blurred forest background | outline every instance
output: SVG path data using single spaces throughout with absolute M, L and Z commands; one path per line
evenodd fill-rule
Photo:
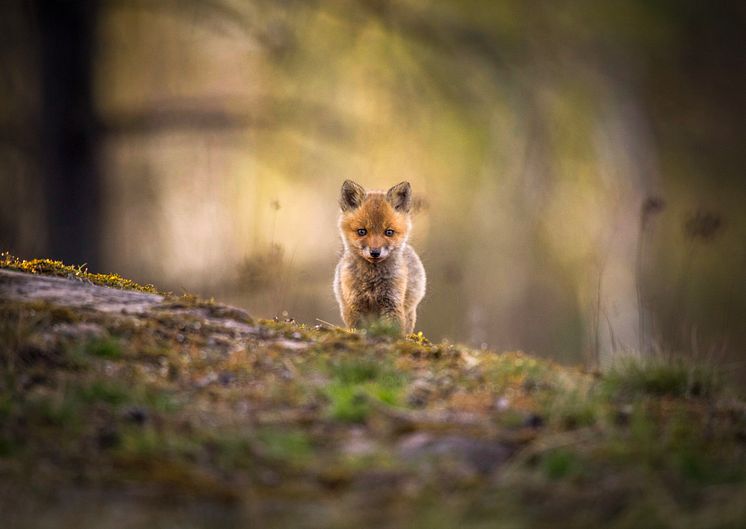
M 522 349 L 568 363 L 607 363 L 615 351 L 655 351 L 709 358 L 741 370 L 746 339 L 746 204 L 744 109 L 746 89 L 746 3 L 687 0 L 572 1 L 474 0 L 127 0 L 43 1 L 5 0 L 0 9 L 0 247 L 22 257 L 50 257 L 88 265 L 92 271 L 113 272 L 179 292 L 187 290 L 242 306 L 255 316 L 341 323 L 330 286 L 340 246 L 336 228 L 338 189 L 346 177 L 378 189 L 409 179 L 425 206 L 415 220 L 413 241 L 429 273 L 429 291 L 420 309 L 418 326 L 428 336 L 503 349 Z

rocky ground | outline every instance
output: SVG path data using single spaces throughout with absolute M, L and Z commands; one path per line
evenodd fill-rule
M 666 360 L 624 362 L 603 376 L 561 366 L 517 352 L 502 353 L 428 341 L 422 334 L 401 338 L 383 324 L 363 332 L 255 319 L 242 310 L 189 296 L 176 296 L 111 275 L 98 275 L 50 261 L 20 261 L 6 254 L 0 258 L 0 505 L 4 527 L 66 528 L 179 527 L 481 528 L 486 527 L 733 528 L 746 526 L 746 407 L 715 368 Z

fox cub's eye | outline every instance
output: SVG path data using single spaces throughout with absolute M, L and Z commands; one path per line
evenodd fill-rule
M 360 236 L 364 236 L 367 234 L 367 230 L 365 228 L 361 228 L 357 230 L 358 235 Z
M 385 235 L 389 237 L 393 236 L 394 234 L 394 230 L 390 229 L 386 229 L 384 232 Z

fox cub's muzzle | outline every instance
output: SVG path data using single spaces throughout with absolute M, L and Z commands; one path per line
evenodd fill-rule
M 387 247 L 383 246 L 384 247 L 367 247 L 363 249 L 362 254 L 365 259 L 372 263 L 380 262 L 389 256 L 391 250 Z

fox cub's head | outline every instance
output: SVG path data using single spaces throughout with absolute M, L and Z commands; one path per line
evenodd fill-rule
M 411 227 L 410 211 L 412 204 L 411 186 L 407 181 L 394 186 L 387 191 L 366 191 L 363 187 L 347 179 L 342 186 L 340 200 L 341 213 L 339 225 L 345 247 L 371 263 L 377 263 L 386 259 L 401 246 L 406 243 Z

